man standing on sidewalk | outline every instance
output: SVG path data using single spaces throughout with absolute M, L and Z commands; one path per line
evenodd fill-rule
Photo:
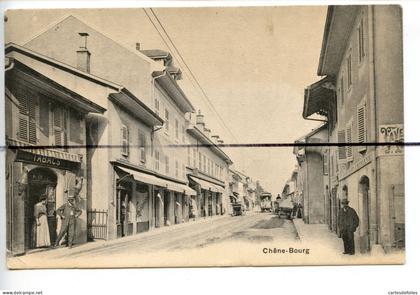
M 76 224 L 77 218 L 82 214 L 82 210 L 78 208 L 75 204 L 75 200 L 74 196 L 68 196 L 68 202 L 57 209 L 57 213 L 61 218 L 63 220 L 61 224 L 61 229 L 56 241 L 55 246 L 57 247 L 60 241 L 64 236 L 67 233 L 68 244 L 69 248 L 72 248 L 73 243 L 76 232 Z
M 359 219 L 357 214 L 354 209 L 348 206 L 349 202 L 347 199 L 343 199 L 341 202 L 343 205 L 339 212 L 338 220 L 338 224 L 340 235 L 343 240 L 344 246 L 344 250 L 343 254 L 347 254 L 354 255 L 355 253 L 354 237 L 354 233 L 359 225 Z

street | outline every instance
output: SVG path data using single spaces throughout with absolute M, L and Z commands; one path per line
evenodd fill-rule
M 175 257 L 180 256 L 185 261 L 180 265 L 189 264 L 185 259 L 185 250 L 192 259 L 198 255 L 203 259 L 202 253 L 217 252 L 228 257 L 230 252 L 239 253 L 239 244 L 241 252 L 252 250 L 261 254 L 264 247 L 270 247 L 275 244 L 289 246 L 298 242 L 298 237 L 292 220 L 282 219 L 272 213 L 249 213 L 244 216 L 230 216 L 214 217 L 214 219 L 201 220 L 154 230 L 149 232 L 111 241 L 99 241 L 73 247 L 73 249 L 61 248 L 29 254 L 25 256 L 10 259 L 9 267 L 22 263 L 27 266 L 40 261 L 44 264 L 48 261 L 48 267 L 71 264 L 89 268 L 89 262 L 94 261 L 106 265 L 106 261 L 112 260 L 114 264 L 121 258 L 124 262 L 134 266 L 152 266 L 148 263 L 161 264 L 167 256 Z M 213 258 L 212 263 L 218 263 L 218 259 Z M 149 258 L 156 255 L 157 261 Z M 144 261 L 144 257 L 149 257 L 148 262 Z

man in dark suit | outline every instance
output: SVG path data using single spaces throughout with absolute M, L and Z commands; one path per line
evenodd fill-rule
M 341 202 L 343 206 L 339 212 L 338 221 L 338 225 L 340 232 L 340 234 L 343 240 L 344 246 L 344 250 L 343 254 L 355 255 L 354 233 L 359 225 L 359 219 L 357 214 L 355 210 L 347 205 L 350 203 L 347 199 L 343 199 Z
M 67 232 L 68 245 L 71 249 L 73 244 L 76 231 L 76 224 L 77 218 L 82 214 L 82 210 L 78 208 L 75 204 L 75 200 L 74 196 L 68 196 L 68 202 L 57 209 L 57 213 L 62 220 L 61 229 L 56 241 L 55 246 L 58 246 L 60 241 L 64 236 Z

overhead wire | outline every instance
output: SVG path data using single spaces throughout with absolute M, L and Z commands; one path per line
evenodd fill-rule
M 150 10 L 160 27 L 171 44 L 173 48 L 179 57 L 180 61 L 172 50 L 168 43 L 163 36 L 150 16 L 145 8 L 143 8 L 146 15 L 154 27 L 165 44 L 177 60 L 182 62 L 190 75 L 187 75 L 195 89 L 196 85 L 199 89 L 203 97 L 206 101 L 214 113 L 215 113 L 222 125 L 235 141 L 238 143 L 239 141 L 230 129 L 225 122 L 222 117 L 216 109 L 214 105 L 211 101 L 207 94 L 190 68 L 170 36 L 163 25 L 159 18 L 151 7 Z M 192 82 L 189 76 L 194 80 Z

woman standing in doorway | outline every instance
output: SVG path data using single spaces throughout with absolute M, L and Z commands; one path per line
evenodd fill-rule
M 37 248 L 42 247 L 48 247 L 51 245 L 50 240 L 50 236 L 47 217 L 46 199 L 46 195 L 42 195 L 39 202 L 35 205 L 34 209 L 34 213 L 36 222 L 36 246 Z

